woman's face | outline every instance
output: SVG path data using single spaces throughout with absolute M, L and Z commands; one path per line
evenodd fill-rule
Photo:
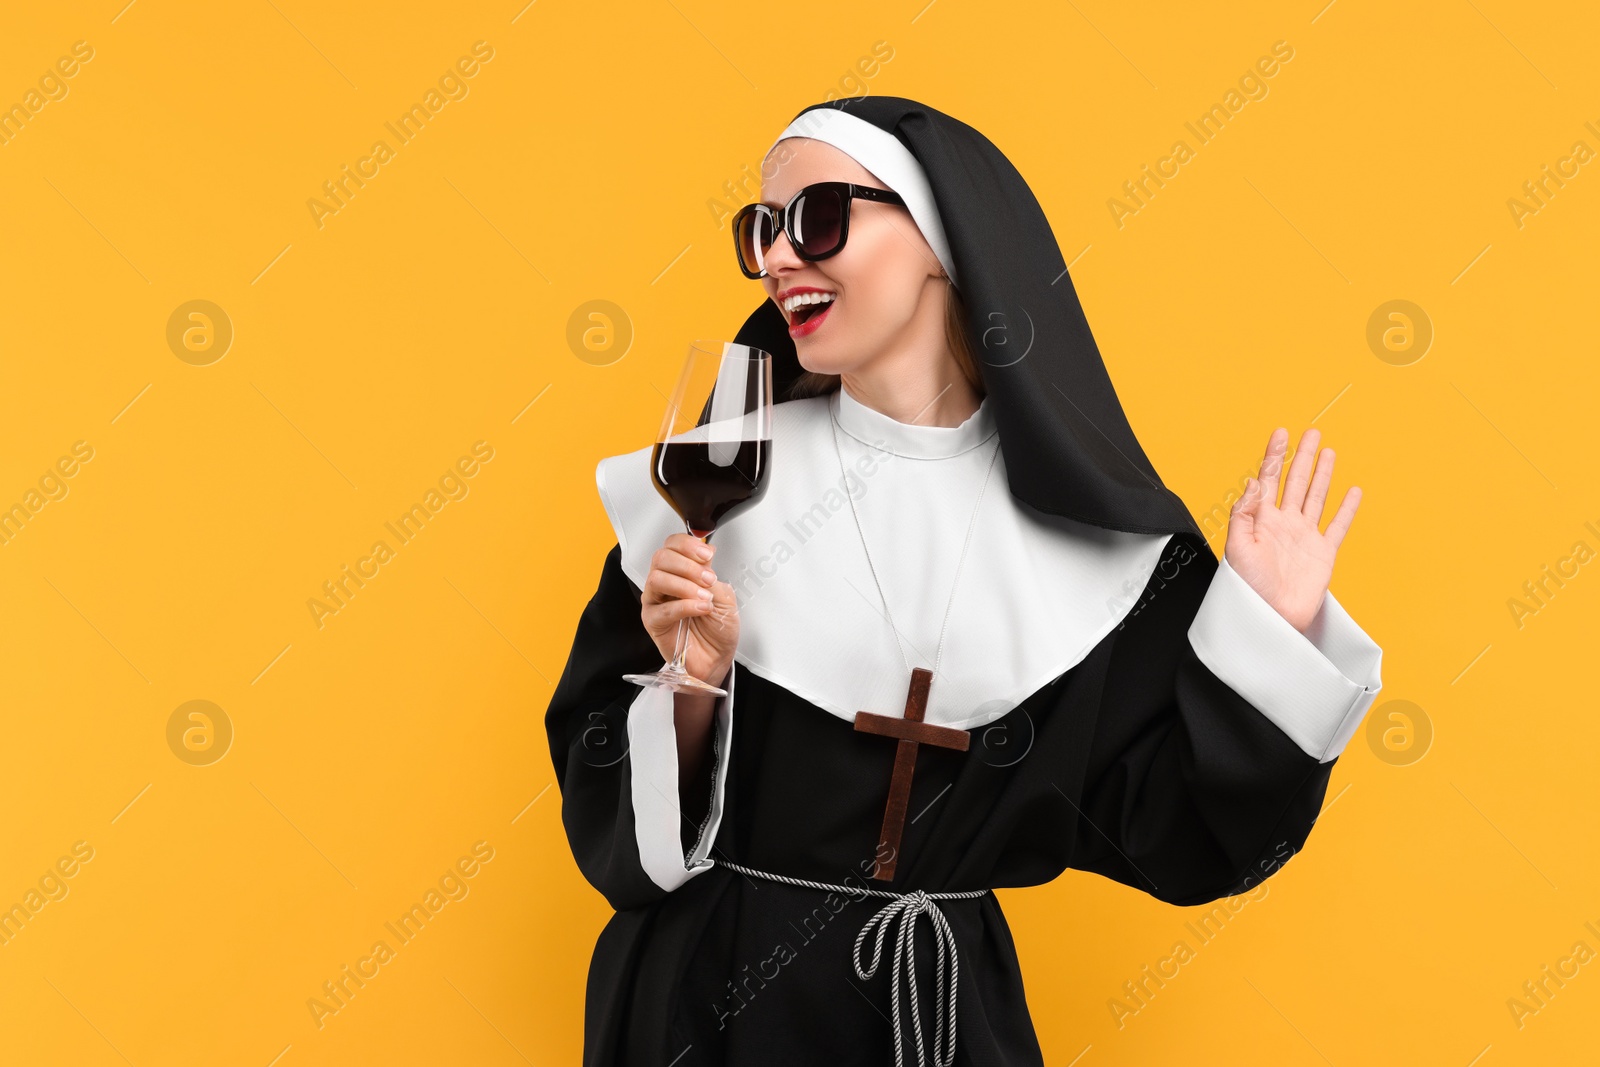
M 896 205 L 858 199 L 851 202 L 848 235 L 844 248 L 832 257 L 813 263 L 798 258 L 786 234 L 780 233 L 766 256 L 767 275 L 760 283 L 789 322 L 800 364 L 808 371 L 831 374 L 857 374 L 898 347 L 942 329 L 944 301 L 941 265 L 906 208 Z M 779 208 L 804 186 L 821 181 L 846 181 L 881 189 L 887 187 L 847 154 L 829 144 L 806 138 L 786 138 L 775 145 L 764 168 L 763 202 Z M 836 294 L 825 318 L 811 331 L 795 337 L 796 313 L 787 306 L 791 290 L 819 289 Z

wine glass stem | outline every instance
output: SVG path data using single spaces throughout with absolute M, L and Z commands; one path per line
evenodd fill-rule
M 673 657 L 666 670 L 673 673 L 685 673 L 684 661 L 687 650 L 687 618 L 680 619 L 676 634 Z M 709 534 L 697 538 L 703 543 L 709 543 Z M 694 531 L 688 531 L 692 537 Z
M 673 657 L 666 670 L 673 673 L 685 673 L 684 662 L 686 651 L 686 633 L 687 619 L 681 619 L 678 625 Z

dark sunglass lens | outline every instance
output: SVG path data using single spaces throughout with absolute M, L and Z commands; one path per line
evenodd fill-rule
M 798 237 L 797 250 L 802 256 L 819 256 L 835 250 L 840 240 L 844 200 L 839 190 L 832 188 L 826 188 L 802 194 L 793 204 L 793 233 Z
M 748 272 L 757 273 L 764 269 L 765 253 L 770 247 L 774 238 L 771 216 L 767 212 L 757 211 L 744 214 L 738 225 L 738 249 L 743 266 Z

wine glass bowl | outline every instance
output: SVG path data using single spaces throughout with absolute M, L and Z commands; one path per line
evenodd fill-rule
M 767 486 L 771 459 L 772 356 L 756 348 L 731 342 L 699 340 L 692 343 L 675 391 L 669 400 L 651 457 L 650 472 L 654 487 L 680 517 L 690 535 L 706 543 L 720 524 L 760 500 Z M 643 686 L 723 696 L 727 691 L 690 675 L 684 667 L 688 619 L 679 621 L 673 658 L 656 673 L 623 675 L 624 680 Z

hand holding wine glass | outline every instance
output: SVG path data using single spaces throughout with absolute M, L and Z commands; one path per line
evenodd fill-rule
M 674 657 L 679 622 L 687 623 L 683 664 L 690 675 L 720 686 L 730 667 L 739 637 L 738 605 L 732 586 L 716 578 L 713 547 L 686 533 L 669 534 L 661 548 L 654 554 L 643 590 L 641 617 L 644 625 L 665 660 Z
M 737 643 L 739 617 L 731 586 L 706 577 L 710 556 L 700 552 L 719 523 L 761 499 L 767 485 L 771 451 L 772 359 L 769 354 L 742 344 L 699 340 L 692 344 L 678 383 L 668 404 L 651 458 L 651 476 L 656 489 L 685 522 L 686 534 L 672 534 L 654 557 L 641 600 L 641 617 L 649 633 L 666 656 L 665 631 L 676 623 L 672 655 L 662 669 L 651 674 L 624 674 L 626 681 L 678 692 L 726 696 L 726 691 L 704 679 L 708 673 L 725 674 Z M 696 655 L 692 670 L 684 665 L 691 650 Z M 703 589 L 713 594 L 709 600 L 699 595 Z

